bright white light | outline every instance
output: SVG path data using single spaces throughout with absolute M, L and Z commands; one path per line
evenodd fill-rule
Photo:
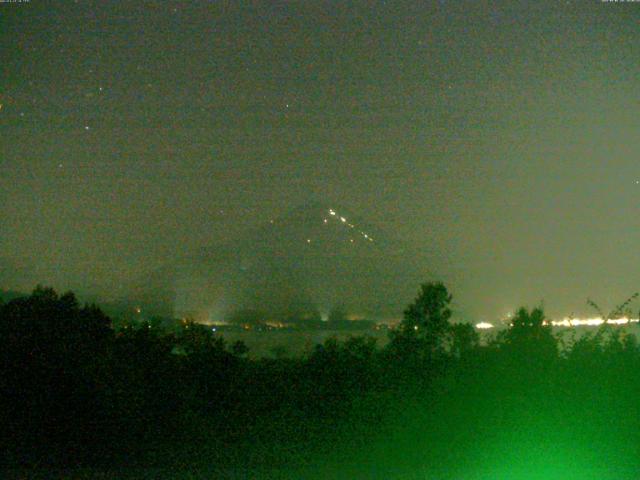
M 599 326 L 605 323 L 604 319 L 600 317 L 587 318 L 583 319 L 565 317 L 564 319 L 557 321 L 551 321 L 551 326 L 562 327 L 589 326 Z M 631 323 L 638 323 L 640 319 L 631 319 L 627 317 L 623 317 L 615 319 L 607 319 L 606 323 L 610 325 L 623 325 Z
M 490 323 L 486 322 L 481 322 L 479 323 L 478 323 L 474 326 L 478 329 L 490 329 L 495 327 Z
M 350 228 L 355 229 L 355 225 L 350 223 L 349 224 L 346 218 L 347 217 L 339 216 L 335 210 L 331 209 L 328 210 L 328 211 L 330 215 L 338 217 L 342 223 L 344 223 Z M 359 231 L 360 235 L 362 235 L 365 239 L 370 241 L 373 242 L 373 239 L 364 232 L 363 231 Z M 323 223 L 327 223 L 327 219 L 325 218 Z

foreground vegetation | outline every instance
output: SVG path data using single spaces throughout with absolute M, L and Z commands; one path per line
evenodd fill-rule
M 179 332 L 164 332 L 146 325 L 114 331 L 111 320 L 96 306 L 80 306 L 72 293 L 60 295 L 50 289 L 38 288 L 29 296 L 0 304 L 0 462 L 17 474 L 71 470 L 90 479 L 100 472 L 118 478 L 545 478 L 632 478 L 640 468 L 640 350 L 635 337 L 618 328 L 605 325 L 580 339 L 554 337 L 541 309 L 519 309 L 511 327 L 483 346 L 471 325 L 450 324 L 450 295 L 441 283 L 426 283 L 383 349 L 365 337 L 326 341 L 306 357 L 249 359 L 241 342 L 230 346 L 202 325 L 186 324 Z

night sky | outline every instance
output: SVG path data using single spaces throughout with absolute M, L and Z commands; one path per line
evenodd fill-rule
M 457 309 L 480 320 L 493 320 L 520 305 L 543 302 L 550 315 L 590 312 L 585 302 L 588 296 L 610 308 L 640 288 L 640 4 L 591 1 L 283 2 L 32 1 L 25 3 L 0 3 L 0 270 L 0 287 L 30 290 L 36 283 L 104 293 L 182 254 L 232 238 L 306 202 L 319 200 L 356 213 L 397 236 L 429 257 L 428 270 L 453 291 Z

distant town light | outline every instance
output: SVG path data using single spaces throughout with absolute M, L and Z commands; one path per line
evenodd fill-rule
M 602 325 L 605 323 L 604 319 L 600 317 L 584 318 L 572 318 L 566 317 L 560 320 L 545 320 L 542 325 L 556 327 L 565 327 L 567 328 L 584 326 L 589 327 L 593 327 Z M 640 323 L 640 319 L 636 318 L 621 317 L 614 319 L 607 319 L 605 324 L 612 325 L 626 325 L 634 323 Z M 485 322 L 481 322 L 474 325 L 478 329 L 490 329 L 495 327 L 491 323 Z M 512 328 L 514 325 L 512 322 L 507 325 Z
M 481 322 L 479 323 L 478 323 L 474 326 L 478 329 L 490 329 L 495 327 L 490 323 L 486 322 Z
M 566 317 L 566 318 L 556 321 L 551 321 L 551 326 L 562 327 L 589 326 L 598 326 L 605 323 L 604 319 L 600 317 L 587 318 L 583 319 Z M 606 323 L 610 325 L 623 325 L 640 322 L 640 319 L 636 319 L 625 317 L 614 319 L 607 319 Z

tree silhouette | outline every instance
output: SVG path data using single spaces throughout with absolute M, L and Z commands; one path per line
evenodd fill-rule
M 479 347 L 480 340 L 479 336 L 474 326 L 468 323 L 455 323 L 450 326 L 449 333 L 449 350 L 452 355 L 459 358 L 465 357 Z
M 422 285 L 417 297 L 412 304 L 408 306 L 404 313 L 403 319 L 398 328 L 391 333 L 391 349 L 401 356 L 405 352 L 414 352 L 432 358 L 436 355 L 444 354 L 448 334 L 450 327 L 449 320 L 451 316 L 450 304 L 452 297 L 442 282 L 429 282 Z
M 538 360 L 542 362 L 556 358 L 558 353 L 558 344 L 557 339 L 553 336 L 551 323 L 547 322 L 542 307 L 537 307 L 530 310 L 522 306 L 516 311 L 509 329 L 501 333 L 498 337 L 498 341 L 502 343 L 505 349 L 516 358 L 525 359 L 532 362 Z
M 95 418 L 100 400 L 98 393 L 105 380 L 105 360 L 114 337 L 110 325 L 110 319 L 94 306 L 80 307 L 74 293 L 66 293 L 60 296 L 52 289 L 38 286 L 29 297 L 17 298 L 0 307 L 0 374 L 4 380 L 0 384 L 0 423 L 11 425 L 16 429 L 8 433 L 16 438 L 27 438 L 34 451 L 48 443 L 55 445 L 78 445 L 86 443 L 95 431 L 86 426 L 96 424 Z
M 238 340 L 232 344 L 231 351 L 233 354 L 239 357 L 242 357 L 248 354 L 249 350 L 249 349 L 246 345 L 242 340 Z

